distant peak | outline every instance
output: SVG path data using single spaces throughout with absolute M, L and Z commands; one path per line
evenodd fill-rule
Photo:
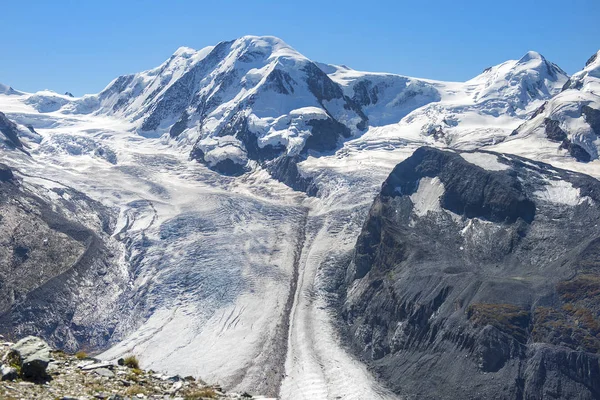
M 237 40 L 240 42 L 249 43 L 254 43 L 258 42 L 259 43 L 261 42 L 266 44 L 275 45 L 280 44 L 287 45 L 283 40 L 277 37 L 273 36 L 267 36 L 246 35 L 241 37 Z
M 518 64 L 524 64 L 534 60 L 545 61 L 545 58 L 539 53 L 535 51 L 528 51 L 518 62 Z
M 11 87 L 7 85 L 0 83 L 0 94 L 4 94 L 8 95 L 13 94 L 19 94 L 21 93 L 15 90 Z
M 247 35 L 237 39 L 234 43 L 234 47 L 240 48 L 253 49 L 261 49 L 264 51 L 272 51 L 284 48 L 291 49 L 291 46 L 290 46 L 280 38 L 273 36 L 261 36 Z
M 184 46 L 181 46 L 183 47 L 179 47 L 174 53 L 173 56 L 178 57 L 185 56 L 189 56 L 194 54 L 195 52 L 196 54 L 196 50 L 192 48 Z

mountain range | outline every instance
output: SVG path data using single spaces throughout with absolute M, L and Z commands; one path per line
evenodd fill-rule
M 535 51 L 488 68 L 468 82 L 445 82 L 384 73 L 363 72 L 310 60 L 276 37 L 247 36 L 199 50 L 181 48 L 157 68 L 116 78 L 101 93 L 79 97 L 47 91 L 27 93 L 0 84 L 0 240 L 4 243 L 0 265 L 0 334 L 34 334 L 67 351 L 90 349 L 109 361 L 134 352 L 144 367 L 175 374 L 198 375 L 231 389 L 294 399 L 486 398 L 599 398 L 600 273 L 596 248 L 600 131 L 600 52 L 592 56 L 581 71 L 571 76 Z

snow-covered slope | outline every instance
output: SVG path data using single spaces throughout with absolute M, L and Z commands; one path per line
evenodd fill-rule
M 423 144 L 458 149 L 505 145 L 503 153 L 523 151 L 511 133 L 565 85 L 569 77 L 537 53 L 495 66 L 468 82 L 442 82 L 390 74 L 361 72 L 311 61 L 277 38 L 248 36 L 197 51 L 183 47 L 156 69 L 117 78 L 100 93 L 77 98 L 48 91 L 33 94 L 1 89 L 0 107 L 27 153 L 7 144 L 0 149 L 1 158 L 17 174 L 45 188 L 58 184 L 78 191 L 118 211 L 118 220 L 111 237 L 123 245 L 118 274 L 126 277 L 127 285 L 115 287 L 110 302 L 120 305 L 110 318 L 100 318 L 92 331 L 65 317 L 67 328 L 79 332 L 71 344 L 85 346 L 93 334 L 102 332 L 106 359 L 131 352 L 139 355 L 144 366 L 176 373 L 199 375 L 230 388 L 272 394 L 285 399 L 367 398 L 372 399 L 394 398 L 339 344 L 331 299 L 336 297 L 336 282 L 351 253 L 374 197 L 393 167 Z M 30 313 L 15 322 L 14 330 L 48 334 Z M 570 80 L 589 88 L 594 72 Z M 584 165 L 588 173 L 600 176 L 596 161 Z M 545 151 L 534 151 L 529 157 L 548 161 Z
M 440 100 L 444 85 L 440 82 L 418 79 L 392 74 L 361 72 L 353 70 L 345 66 L 338 66 L 323 64 L 319 64 L 320 69 L 327 73 L 332 80 L 340 85 L 346 95 L 354 100 L 363 110 L 369 119 L 369 126 L 380 126 L 398 122 L 412 111 L 426 104 Z

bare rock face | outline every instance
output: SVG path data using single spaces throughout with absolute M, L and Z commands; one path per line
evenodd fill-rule
M 14 180 L 14 176 L 11 169 L 6 165 L 0 163 L 0 181 L 2 182 L 6 182 Z
M 385 182 L 371 209 L 355 248 L 353 259 L 347 269 L 341 308 L 342 330 L 352 350 L 397 392 L 410 398 L 493 398 L 497 399 L 558 398 L 596 399 L 600 396 L 600 219 L 600 182 L 590 177 L 519 158 L 491 153 L 457 153 L 424 147 L 397 166 Z

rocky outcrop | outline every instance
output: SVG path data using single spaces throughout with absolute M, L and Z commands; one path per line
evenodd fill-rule
M 592 178 L 516 157 L 489 153 L 458 153 L 421 147 L 391 173 L 374 203 L 356 244 L 353 259 L 347 269 L 341 308 L 342 330 L 351 349 L 397 392 L 410 398 L 486 398 L 509 399 L 538 398 L 570 398 L 593 399 L 600 397 L 600 340 L 600 263 L 597 255 L 600 251 L 600 210 L 600 182 Z
M 10 144 L 16 148 L 22 149 L 23 145 L 19 138 L 19 130 L 16 124 L 8 119 L 4 113 L 0 112 L 0 131 L 5 137 Z

